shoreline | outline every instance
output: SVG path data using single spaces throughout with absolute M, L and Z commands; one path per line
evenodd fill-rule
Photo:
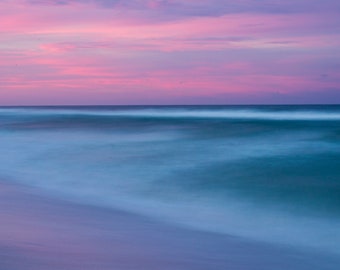
M 320 254 L 314 251 L 297 249 L 214 233 L 196 231 L 169 224 L 147 217 L 119 210 L 81 204 L 49 197 L 41 191 L 15 183 L 0 181 L 0 269 L 13 270 L 59 270 L 96 269 L 107 270 L 116 269 L 123 270 L 127 269 L 168 270 L 207 270 L 234 270 L 238 269 L 247 270 L 279 270 L 283 269 L 298 270 L 336 270 L 340 264 L 340 258 L 334 255 Z

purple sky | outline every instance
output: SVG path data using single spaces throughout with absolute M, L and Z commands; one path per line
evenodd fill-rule
M 293 103 L 340 103 L 340 1 L 336 0 L 228 0 L 80 0 L 1 0 L 0 13 L 0 105 L 81 104 L 206 104 Z

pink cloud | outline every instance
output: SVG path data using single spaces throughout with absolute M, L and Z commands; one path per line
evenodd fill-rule
M 0 38 L 0 99 L 5 103 L 33 101 L 62 103 L 68 100 L 76 101 L 77 97 L 84 103 L 91 102 L 100 93 L 96 101 L 129 102 L 137 97 L 155 100 L 176 99 L 187 97 L 259 92 L 276 93 L 307 92 L 311 89 L 338 88 L 340 84 L 338 68 L 340 40 L 338 31 L 339 19 L 335 16 L 314 13 L 302 14 L 285 12 L 278 14 L 267 12 L 252 12 L 224 13 L 217 16 L 189 15 L 179 11 L 180 15 L 174 19 L 162 20 L 157 17 L 159 12 L 166 10 L 174 12 L 181 3 L 177 1 L 134 1 L 129 4 L 120 2 L 116 9 L 111 5 L 94 5 L 93 1 L 82 2 L 76 1 L 63 3 L 52 1 L 33 1 L 17 0 L 2 2 Z M 208 1 L 188 1 L 186 5 L 201 11 Z M 148 19 L 146 15 L 154 14 L 155 19 Z

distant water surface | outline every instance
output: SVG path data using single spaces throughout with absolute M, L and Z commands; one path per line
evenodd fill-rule
M 0 173 L 2 177 L 43 189 L 55 195 L 86 203 L 118 208 L 152 216 L 188 227 L 253 238 L 259 240 L 316 248 L 340 253 L 340 106 L 112 106 L 68 107 L 0 107 Z

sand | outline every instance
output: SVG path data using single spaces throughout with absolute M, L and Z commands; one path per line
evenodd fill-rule
M 2 181 L 0 187 L 0 270 L 85 270 L 90 269 L 109 270 L 123 270 L 127 269 L 150 270 L 197 270 L 237 270 L 304 270 L 339 270 L 340 256 L 321 253 L 315 250 L 303 250 L 296 248 L 259 242 L 242 238 L 188 229 L 169 224 L 161 221 L 118 210 L 104 208 L 80 204 L 55 198 L 35 189 Z

